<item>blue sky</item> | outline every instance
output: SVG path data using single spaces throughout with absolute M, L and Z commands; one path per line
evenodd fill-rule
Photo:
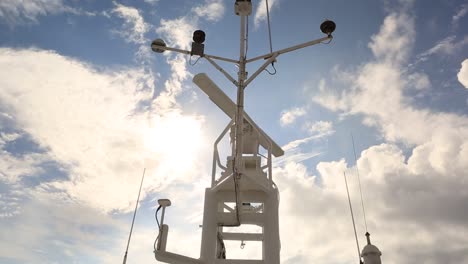
M 154 214 L 157 199 L 168 197 L 173 203 L 166 216 L 171 228 L 167 249 L 194 257 L 199 257 L 204 189 L 210 183 L 212 143 L 230 120 L 190 81 L 195 74 L 205 72 L 233 99 L 236 88 L 204 60 L 191 67 L 188 56 L 167 52 L 161 55 L 151 52 L 150 43 L 154 38 L 163 38 L 169 46 L 188 49 L 194 29 L 206 31 L 205 53 L 236 59 L 238 55 L 239 18 L 233 14 L 233 1 L 212 0 L 186 1 L 148 0 L 130 1 L 2 0 L 0 7 L 0 263 L 115 263 L 122 260 L 141 174 L 145 167 L 147 172 L 127 263 L 155 263 L 152 249 L 157 230 Z M 332 19 L 338 25 L 330 45 L 318 45 L 280 56 L 276 65 L 277 75 L 262 74 L 246 89 L 245 108 L 250 115 L 287 153 L 275 161 L 274 178 L 281 192 L 280 219 L 282 264 L 318 263 L 331 264 L 356 263 L 355 245 L 343 179 L 343 170 L 348 175 L 361 246 L 365 241 L 351 133 L 354 137 L 369 227 L 373 241 L 383 253 L 383 262 L 387 264 L 426 263 L 468 263 L 467 189 L 468 144 L 468 5 L 462 0 L 432 1 L 408 0 L 347 1 L 270 0 L 273 49 L 279 49 L 322 37 L 319 26 L 324 19 Z M 264 1 L 253 1 L 254 11 L 249 20 L 249 58 L 269 52 Z M 259 256 L 255 246 L 248 243 L 242 251 L 237 244 L 227 245 L 231 256 Z M 235 65 L 221 64 L 234 76 Z

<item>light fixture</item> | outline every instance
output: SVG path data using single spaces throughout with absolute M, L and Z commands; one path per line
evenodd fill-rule
M 196 55 L 202 57 L 204 56 L 204 43 L 206 35 L 204 31 L 200 30 L 197 30 L 193 32 L 193 40 L 192 44 L 191 55 Z
M 193 32 L 193 41 L 198 44 L 203 44 L 205 40 L 205 36 L 206 36 L 205 32 L 201 30 L 197 30 Z
M 160 47 L 166 47 L 166 43 L 161 39 L 154 39 L 151 44 L 151 48 L 154 52 L 161 53 L 165 51 L 165 49 L 161 49 Z
M 333 21 L 329 20 L 325 20 L 320 26 L 321 31 L 325 34 L 329 36 L 334 32 L 336 28 L 336 24 Z

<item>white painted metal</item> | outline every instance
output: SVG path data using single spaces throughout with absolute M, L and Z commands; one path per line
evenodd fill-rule
M 382 252 L 374 245 L 371 244 L 370 237 L 370 235 L 367 231 L 366 235 L 367 239 L 367 245 L 363 248 L 361 256 L 364 260 L 364 264 L 382 264 L 381 259 Z
M 214 102 L 225 114 L 234 119 L 236 112 L 236 105 L 205 73 L 200 73 L 194 76 L 193 81 L 203 92 L 209 96 L 210 100 Z M 275 157 L 279 157 L 285 154 L 279 145 L 270 138 L 252 119 L 248 114 L 244 112 L 244 117 L 249 124 L 253 126 L 255 130 L 260 132 L 260 145 L 268 150 L 270 143 L 272 144 L 272 153 Z

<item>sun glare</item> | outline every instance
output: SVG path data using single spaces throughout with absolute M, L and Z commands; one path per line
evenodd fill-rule
M 178 171 L 192 168 L 198 151 L 200 150 L 202 139 L 201 127 L 202 121 L 192 116 L 182 116 L 177 114 L 160 117 L 155 118 L 145 134 L 145 144 L 146 148 L 160 156 L 164 166 L 173 167 L 173 169 Z

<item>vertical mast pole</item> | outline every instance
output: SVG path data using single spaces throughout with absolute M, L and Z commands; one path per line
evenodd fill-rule
M 241 23 L 240 36 L 240 46 L 239 69 L 238 75 L 237 108 L 235 124 L 236 137 L 235 142 L 236 145 L 235 150 L 235 177 L 239 178 L 241 177 L 243 142 L 242 138 L 243 134 L 243 116 L 244 108 L 243 110 L 244 100 L 244 84 L 246 77 L 246 67 L 245 48 L 246 34 L 245 29 L 246 17 L 243 13 L 240 16 Z

